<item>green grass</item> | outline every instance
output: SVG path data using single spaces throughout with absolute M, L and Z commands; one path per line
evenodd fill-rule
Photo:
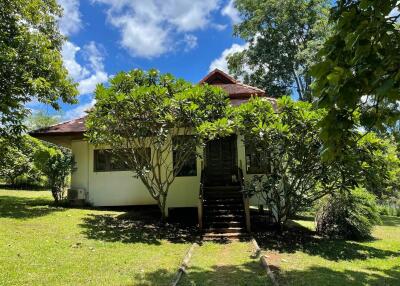
M 170 285 L 183 258 L 193 241 L 194 229 L 187 227 L 180 228 L 175 224 L 163 227 L 156 223 L 158 219 L 154 214 L 145 210 L 138 210 L 127 213 L 120 210 L 83 209 L 55 207 L 49 192 L 0 190 L 0 285 Z M 281 234 L 270 232 L 256 234 L 256 238 L 268 257 L 267 258 L 281 285 L 400 285 L 400 218 L 392 217 L 383 217 L 383 225 L 375 227 L 372 240 L 361 242 L 322 239 L 313 233 L 313 218 L 301 217 L 290 223 L 290 229 Z M 188 272 L 183 278 L 180 285 L 272 285 L 256 259 L 251 258 L 253 249 L 249 242 L 216 243 L 207 242 L 194 251 Z
M 160 233 L 158 226 L 150 223 L 130 221 L 123 218 L 123 212 L 85 209 L 68 209 L 53 206 L 50 192 L 0 190 L 0 285 L 169 285 L 191 243 L 175 229 L 172 233 Z
M 267 277 L 265 272 L 260 265 L 258 260 L 251 258 L 253 251 L 250 242 L 213 243 L 211 242 L 206 242 L 201 247 L 196 249 L 193 255 L 187 275 L 182 281 L 181 285 L 272 285 Z
M 394 217 L 383 217 L 383 224 L 374 228 L 372 240 L 360 242 L 341 240 L 332 240 L 320 238 L 308 230 L 313 230 L 313 223 L 312 218 L 303 218 L 292 222 L 292 229 L 280 235 L 259 235 L 258 240 L 268 257 L 268 261 L 278 277 L 280 284 L 285 285 L 384 285 L 400 285 L 400 218 Z

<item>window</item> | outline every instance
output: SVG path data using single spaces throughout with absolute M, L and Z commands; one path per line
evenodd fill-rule
M 181 168 L 176 174 L 177 177 L 182 176 L 197 176 L 197 165 L 195 145 L 189 140 L 194 140 L 194 136 L 187 136 L 182 135 L 178 136 L 173 136 L 173 160 L 174 168 L 179 168 L 178 164 L 181 164 Z M 189 148 L 189 154 L 186 159 L 182 161 L 182 157 L 186 152 L 185 148 Z M 184 152 L 181 150 L 185 150 Z
M 94 171 L 96 172 L 109 171 L 125 171 L 129 170 L 127 163 L 118 156 L 112 153 L 110 149 L 100 149 L 98 150 L 94 150 Z
M 262 172 L 261 169 L 261 153 L 257 150 L 256 149 L 249 146 L 245 146 L 246 164 L 246 169 L 248 174 L 258 174 Z

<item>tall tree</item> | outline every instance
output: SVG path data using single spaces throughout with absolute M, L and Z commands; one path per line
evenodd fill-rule
M 200 146 L 201 142 L 195 131 L 204 122 L 212 121 L 223 116 L 228 103 L 226 93 L 219 88 L 206 85 L 195 86 L 183 80 L 176 79 L 170 74 L 161 75 L 155 70 L 144 72 L 140 70 L 134 70 L 130 72 L 121 72 L 112 79 L 109 88 L 101 85 L 96 88 L 96 104 L 93 110 L 89 113 L 87 121 L 87 134 L 90 141 L 97 145 L 108 146 L 121 165 L 134 172 L 134 176 L 139 177 L 160 208 L 164 220 L 166 216 L 166 203 L 169 190 L 177 175 L 189 160 L 196 160 L 196 147 Z
M 234 34 L 248 42 L 248 46 L 244 51 L 235 53 L 228 57 L 229 70 L 237 77 L 243 77 L 245 83 L 249 83 L 265 90 L 269 96 L 278 97 L 288 94 L 295 88 L 300 100 L 310 100 L 310 90 L 311 78 L 309 74 L 309 68 L 316 60 L 316 54 L 328 32 L 329 1 L 323 0 L 236 0 L 236 6 L 242 17 L 243 21 L 234 27 Z
M 400 114 L 400 37 L 399 14 L 400 2 L 396 0 L 340 0 L 332 11 L 332 19 L 334 26 L 332 35 L 326 42 L 320 53 L 321 61 L 312 68 L 312 74 L 315 78 L 313 85 L 313 94 L 318 98 L 318 102 L 321 107 L 327 108 L 328 112 L 322 123 L 323 130 L 322 135 L 326 148 L 328 157 L 335 158 L 344 154 L 347 147 L 359 138 L 358 129 L 362 128 L 367 131 L 372 129 L 385 130 L 399 124 Z
M 0 135 L 20 133 L 24 130 L 23 122 L 28 112 L 24 105 L 28 102 L 34 100 L 51 105 L 54 109 L 59 109 L 59 101 L 74 103 L 77 92 L 76 86 L 68 76 L 68 73 L 63 64 L 60 52 L 64 38 L 60 33 L 57 26 L 57 20 L 61 15 L 61 9 L 55 0 L 15 0 L 11 1 L 0 1 Z
M 27 174 L 34 168 L 31 158 L 30 159 L 29 155 L 23 153 L 17 146 L 9 144 L 6 140 L 0 138 L 0 150 L 1 154 L 0 159 L 0 178 L 4 179 L 8 184 L 15 185 L 17 178 L 22 175 Z
M 28 135 L 24 135 L 16 138 L 8 137 L 0 137 L 0 177 L 9 183 L 13 185 L 20 182 L 38 183 L 40 180 L 41 173 L 36 164 L 35 155 L 38 151 L 47 148 L 41 141 Z
M 48 127 L 52 125 L 56 124 L 60 122 L 59 117 L 49 115 L 42 111 L 39 111 L 32 114 L 28 117 L 26 121 L 26 125 L 28 130 L 36 130 L 42 128 Z

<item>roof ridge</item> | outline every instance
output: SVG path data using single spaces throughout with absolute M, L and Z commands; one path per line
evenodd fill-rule
M 204 77 L 199 81 L 199 84 L 205 83 L 210 77 L 217 73 L 223 74 L 221 75 L 225 77 L 229 80 L 234 84 L 238 82 L 238 80 L 234 78 L 234 77 L 223 71 L 217 68 L 216 68 L 210 72 Z

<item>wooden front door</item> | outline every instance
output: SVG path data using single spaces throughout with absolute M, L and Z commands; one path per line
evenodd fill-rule
M 223 186 L 235 184 L 232 180 L 232 176 L 235 172 L 236 160 L 237 149 L 236 142 L 236 135 L 232 136 L 218 139 L 208 142 L 206 146 L 206 158 L 205 162 L 206 168 L 206 184 L 216 186 L 218 185 Z

